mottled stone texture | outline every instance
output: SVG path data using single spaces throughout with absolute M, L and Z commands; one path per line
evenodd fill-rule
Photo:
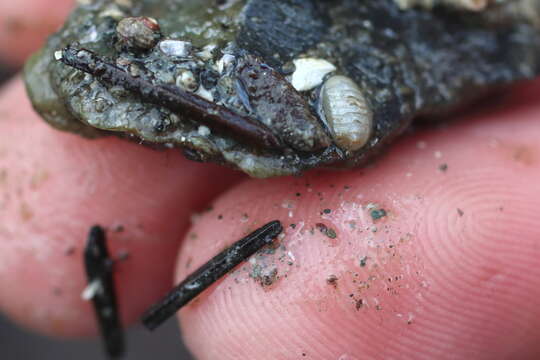
M 96 0 L 75 10 L 67 22 L 27 64 L 25 73 L 29 93 L 36 110 L 53 126 L 89 137 L 116 135 L 155 147 L 180 148 L 192 160 L 218 162 L 241 170 L 256 178 L 295 174 L 314 167 L 360 166 L 383 149 L 407 128 L 413 118 L 445 114 L 495 88 L 520 80 L 534 78 L 540 71 L 540 32 L 537 22 L 540 11 L 536 2 L 521 0 L 490 5 L 484 11 L 470 11 L 448 6 L 437 6 L 430 10 L 419 7 L 400 8 L 394 0 L 344 0 L 326 1 L 304 0 L 240 0 L 219 6 L 212 0 L 133 0 L 133 7 L 123 7 L 104 0 Z M 342 75 L 354 81 L 360 90 L 372 116 L 373 129 L 367 145 L 353 150 L 337 146 L 321 105 L 321 86 L 299 93 L 289 83 L 294 69 L 293 60 L 300 57 L 321 58 L 335 65 L 336 71 L 326 76 Z M 111 82 L 98 73 L 88 74 L 55 60 L 54 53 L 68 46 L 91 51 L 118 73 L 116 79 L 147 85 L 135 89 L 122 85 L 122 81 Z M 125 17 L 156 18 L 160 29 L 146 39 L 144 31 L 117 31 L 118 23 Z M 190 93 L 185 103 L 150 101 L 157 88 Z M 158 44 L 164 40 L 176 40 L 190 43 L 188 55 L 182 57 L 163 53 Z M 219 114 L 227 114 L 240 122 L 235 124 L 214 121 Z M 260 139 L 246 128 L 249 124 L 270 135 Z M 184 84 L 190 79 L 189 90 Z

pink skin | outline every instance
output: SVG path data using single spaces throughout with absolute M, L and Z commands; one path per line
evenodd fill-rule
M 22 64 L 27 57 L 29 55 L 43 44 L 46 38 L 50 33 L 55 31 L 68 14 L 74 0 L 20 0 L 16 1 L 8 0 L 0 1 L 0 59 L 14 66 Z
M 280 219 L 287 228 L 280 242 L 287 247 L 256 261 L 277 265 L 279 280 L 265 288 L 249 277 L 252 265 L 246 262 L 179 313 L 187 344 L 199 359 L 217 359 L 537 359 L 540 353 L 540 208 L 539 81 L 514 88 L 511 94 L 487 110 L 481 109 L 439 130 L 427 130 L 405 137 L 371 168 L 339 172 L 313 172 L 302 177 L 252 181 L 234 172 L 212 165 L 187 162 L 176 152 L 158 152 L 112 138 L 90 141 L 50 129 L 31 110 L 19 78 L 0 92 L 0 290 L 0 309 L 24 326 L 53 335 L 78 335 L 95 333 L 92 309 L 79 298 L 85 283 L 80 256 L 88 227 L 96 222 L 108 227 L 113 255 L 127 250 L 131 257 L 118 265 L 117 283 L 124 322 L 133 323 L 142 310 L 171 286 L 174 265 L 177 281 L 232 242 L 269 220 Z M 385 218 L 373 221 L 367 205 L 375 203 L 389 212 Z M 213 210 L 202 212 L 188 230 L 190 215 L 211 205 Z M 319 231 L 319 222 L 336 232 L 335 240 Z M 326 281 L 331 274 L 337 277 L 336 287 Z M 112 231 L 119 224 L 126 226 L 123 232 Z

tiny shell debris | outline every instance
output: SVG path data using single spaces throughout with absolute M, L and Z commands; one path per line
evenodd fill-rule
M 162 52 L 166 55 L 174 57 L 185 58 L 189 56 L 191 52 L 192 48 L 192 44 L 186 41 L 172 40 L 164 40 L 159 43 L 159 47 Z
M 294 60 L 295 70 L 292 76 L 292 80 L 291 82 L 294 88 L 299 91 L 306 91 L 311 90 L 322 84 L 324 77 L 331 72 L 336 71 L 336 67 L 332 64 L 324 59 L 310 58 L 302 58 Z
M 98 292 L 103 291 L 101 280 L 97 279 L 89 283 L 82 292 L 81 294 L 81 298 L 86 301 L 90 301 L 91 300 L 95 297 Z
M 216 50 L 217 46 L 216 44 L 209 44 L 204 47 L 203 47 L 202 51 L 198 52 L 197 55 L 200 58 L 205 61 L 211 60 L 213 57 L 213 52 Z
M 139 17 L 127 17 L 121 20 L 116 27 L 116 31 L 121 42 L 125 44 L 128 48 L 145 50 L 153 48 L 161 37 L 159 24 L 155 19 L 148 17 L 143 16 Z
M 288 250 L 287 255 L 293 262 L 297 260 L 296 259 L 294 255 L 290 250 L 289 252 Z M 293 225 L 295 224 L 290 224 Z
M 196 91 L 199 85 L 198 84 L 197 80 L 192 72 L 188 70 L 183 70 L 177 78 L 176 81 L 176 85 L 186 90 L 191 92 Z
M 206 89 L 201 85 L 202 86 L 199 86 L 197 91 L 196 94 L 201 97 L 211 102 L 215 101 L 214 100 L 214 97 L 212 93 Z
M 485 9 L 489 3 L 502 2 L 506 0 L 394 0 L 402 9 L 407 9 L 416 6 L 421 6 L 430 9 L 439 4 L 443 5 L 447 5 L 458 8 L 474 11 L 479 11 Z
M 233 63 L 234 65 L 235 58 L 236 60 L 235 56 L 229 54 L 225 54 L 224 56 L 217 61 L 217 69 L 220 74 L 223 74 Z
M 202 125 L 200 127 L 199 125 L 198 131 L 199 135 L 205 137 L 210 135 L 211 134 L 211 130 L 206 126 Z

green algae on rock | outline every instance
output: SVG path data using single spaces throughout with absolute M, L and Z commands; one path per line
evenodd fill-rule
M 26 65 L 25 77 L 29 94 L 36 110 L 54 127 L 89 137 L 116 135 L 155 147 L 180 148 L 188 158 L 198 161 L 212 161 L 237 168 L 256 178 L 295 174 L 314 167 L 337 167 L 362 165 L 383 149 L 407 128 L 414 117 L 445 113 L 481 96 L 493 88 L 534 77 L 540 73 L 540 7 L 531 4 L 526 16 L 517 16 L 532 0 L 514 0 L 490 5 L 488 0 L 484 11 L 469 11 L 455 7 L 415 8 L 427 2 L 386 0 L 345 0 L 327 1 L 305 0 L 162 0 L 88 0 L 75 9 L 65 24 Z

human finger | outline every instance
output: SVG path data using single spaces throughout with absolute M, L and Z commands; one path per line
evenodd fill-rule
M 21 80 L 17 79 L 0 93 L 0 289 L 0 309 L 19 323 L 42 332 L 63 335 L 94 334 L 96 329 L 92 306 L 79 297 L 87 282 L 83 270 L 82 253 L 88 228 L 96 223 L 106 227 L 113 256 L 127 259 L 116 264 L 115 272 L 121 314 L 125 324 L 136 321 L 144 310 L 171 285 L 174 264 L 179 243 L 187 228 L 191 214 L 205 205 L 212 197 L 239 179 L 239 174 L 221 167 L 187 161 L 176 151 L 157 152 L 139 145 L 114 138 L 86 140 L 74 135 L 59 132 L 46 125 L 31 109 Z
M 188 345 L 199 359 L 445 359 L 536 359 L 540 351 L 537 339 L 540 335 L 540 217 L 540 148 L 538 144 L 540 108 L 537 101 L 529 104 L 522 99 L 536 99 L 540 85 L 539 81 L 516 90 L 509 101 L 493 105 L 498 111 L 484 110 L 443 129 L 423 131 L 400 141 L 372 167 L 339 173 L 319 172 L 303 177 L 244 182 L 222 196 L 194 226 L 183 245 L 177 268 L 177 281 L 228 244 L 269 220 L 280 219 L 286 227 L 285 235 L 276 250 L 264 252 L 236 270 L 180 312 L 183 333 Z

